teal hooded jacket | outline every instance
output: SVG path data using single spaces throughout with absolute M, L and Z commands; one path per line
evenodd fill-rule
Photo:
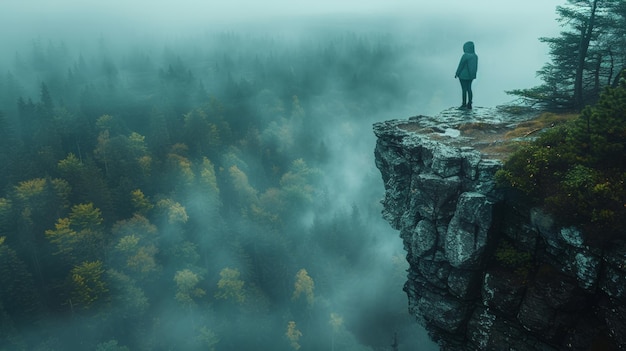
M 468 41 L 463 45 L 463 49 L 464 53 L 461 58 L 455 76 L 462 80 L 472 80 L 476 78 L 477 69 L 478 63 L 478 57 L 475 53 L 475 49 L 473 41 Z

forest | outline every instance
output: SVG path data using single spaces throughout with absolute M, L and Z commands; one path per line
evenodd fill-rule
M 336 189 L 352 182 L 343 165 L 354 165 L 351 172 L 360 173 L 360 156 L 347 147 L 370 125 L 363 122 L 394 106 L 406 106 L 408 98 L 405 87 L 411 83 L 404 58 L 405 44 L 388 36 L 343 32 L 292 43 L 282 37 L 221 32 L 167 45 L 133 45 L 122 49 L 103 36 L 80 48 L 62 41 L 35 38 L 9 58 L 0 71 L 0 311 L 0 350 L 342 350 L 384 350 L 391 344 L 395 327 L 407 322 L 406 310 L 394 311 L 388 291 L 398 292 L 402 303 L 403 257 L 390 255 L 382 266 L 377 251 L 393 238 L 382 237 L 369 218 L 379 216 L 379 191 L 360 188 L 353 198 L 339 198 Z

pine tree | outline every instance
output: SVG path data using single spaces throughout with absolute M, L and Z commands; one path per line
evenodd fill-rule
M 25 263 L 19 258 L 17 254 L 5 241 L 5 237 L 0 237 L 0 304 L 5 306 L 4 310 L 15 321 L 21 322 L 26 321 L 32 322 L 32 319 L 41 306 L 32 277 Z
M 17 136 L 12 126 L 6 118 L 2 111 L 0 111 L 0 151 L 0 163 L 3 167 L 0 167 L 0 188 L 4 188 L 8 185 L 10 180 L 17 176 L 14 173 L 14 167 L 18 160 L 16 154 L 19 146 Z
M 537 73 L 544 83 L 534 88 L 512 90 L 507 93 L 519 96 L 532 102 L 544 104 L 548 108 L 582 109 L 585 105 L 596 102 L 604 86 L 615 85 L 618 73 L 626 67 L 626 42 L 624 38 L 626 23 L 626 11 L 623 0 L 568 0 L 568 4 L 557 7 L 558 21 L 562 23 L 564 28 L 559 37 L 547 38 L 540 38 L 540 41 L 549 45 L 551 60 Z

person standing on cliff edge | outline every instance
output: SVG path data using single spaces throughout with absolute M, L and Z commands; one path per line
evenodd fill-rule
M 464 53 L 461 58 L 455 74 L 455 78 L 459 78 L 462 90 L 462 104 L 461 109 L 472 109 L 472 105 L 473 93 L 471 88 L 472 82 L 476 77 L 478 62 L 478 57 L 475 53 L 475 47 L 473 41 L 468 41 L 463 46 Z

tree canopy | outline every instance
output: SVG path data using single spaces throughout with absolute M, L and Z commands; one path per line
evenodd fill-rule
M 323 131 L 340 118 L 346 128 L 362 123 L 361 109 L 378 112 L 377 100 L 392 101 L 403 83 L 400 78 L 389 80 L 386 74 L 401 78 L 402 57 L 379 50 L 400 50 L 381 38 L 348 34 L 315 39 L 318 44 L 295 49 L 272 39 L 225 33 L 204 37 L 202 44 L 152 50 L 141 45 L 126 52 L 100 50 L 75 53 L 62 43 L 34 41 L 30 52 L 16 53 L 14 66 L 1 67 L 8 75 L 0 77 L 0 257 L 0 350 L 56 349 L 62 350 L 252 349 L 324 349 L 334 333 L 346 350 L 358 349 L 359 341 L 346 330 L 330 330 L 326 319 L 331 312 L 347 315 L 345 302 L 335 302 L 334 281 L 342 280 L 373 264 L 364 258 L 368 240 L 380 233 L 364 224 L 366 216 L 357 218 L 333 205 L 326 187 L 332 149 Z M 285 341 L 285 326 L 290 324 L 294 345 Z M 385 89 L 379 89 L 378 79 L 385 80 Z M 325 157 L 320 157 L 320 146 L 325 144 Z M 385 75 L 359 74 L 382 71 Z M 353 80 L 358 79 L 359 90 L 354 89 Z M 361 205 L 371 209 L 369 199 Z

